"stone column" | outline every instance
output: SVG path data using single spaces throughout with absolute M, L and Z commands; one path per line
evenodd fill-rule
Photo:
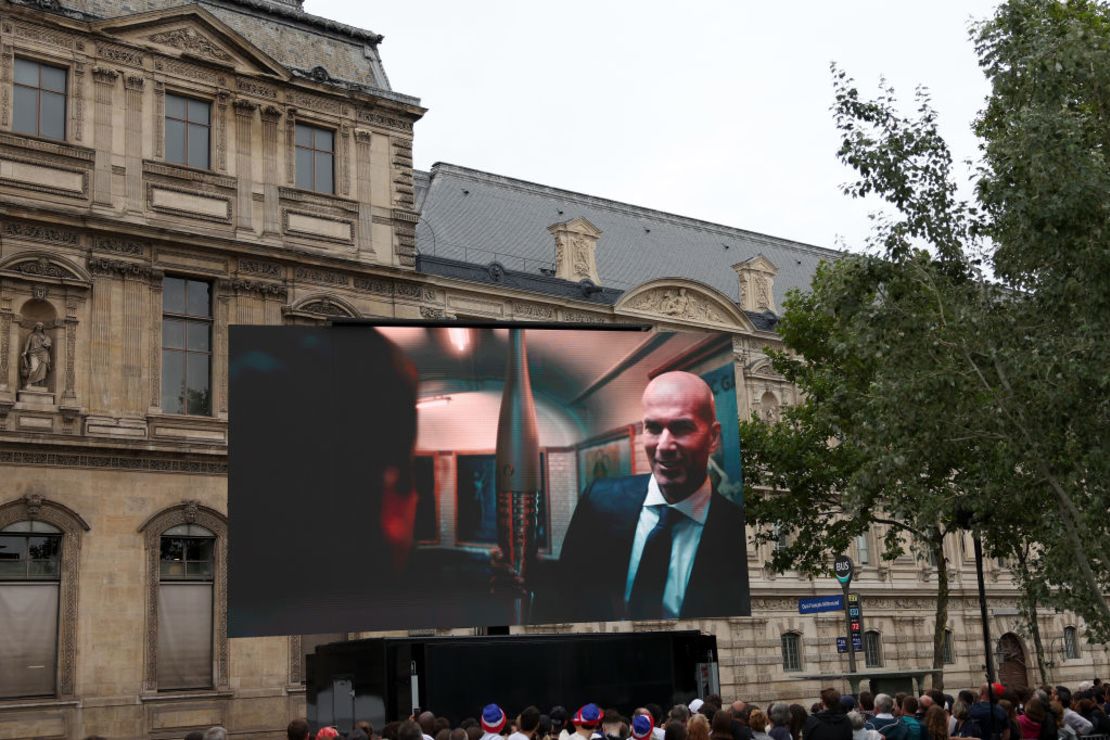
M 153 154 L 154 158 L 159 160 L 163 158 L 165 125 L 165 85 L 163 81 L 157 80 L 153 84 L 154 92 L 154 109 Z
M 95 204 L 109 207 L 113 204 L 112 187 L 112 168 L 111 163 L 113 146 L 112 127 L 114 89 L 119 73 L 115 70 L 103 67 L 94 67 L 93 72 L 95 87 L 95 131 L 94 135 L 95 161 L 93 194 Z
M 347 125 L 341 125 L 337 133 L 335 159 L 337 182 L 337 194 L 344 196 L 350 196 L 350 143 L 351 128 Z
M 72 123 L 74 140 L 80 143 L 84 141 L 85 97 L 86 99 L 85 80 L 86 64 L 84 55 L 79 55 L 73 66 L 72 103 Z
M 238 189 L 238 229 L 251 230 L 253 205 L 253 165 L 251 156 L 254 115 L 257 106 L 250 101 L 243 99 L 236 99 L 233 104 L 236 123 L 236 173 Z
M 0 311 L 0 394 L 7 393 L 11 391 L 10 377 L 11 365 L 10 361 L 11 347 L 11 335 L 13 319 L 13 312 L 5 308 Z
M 141 213 L 143 209 L 142 180 L 142 160 L 143 120 L 142 109 L 144 80 L 141 75 L 127 74 L 124 78 L 126 108 L 125 121 L 125 135 L 128 145 L 125 149 L 127 207 L 130 212 Z
M 228 359 L 230 287 L 226 281 L 222 280 L 215 283 L 216 297 L 213 348 L 214 377 L 212 387 L 218 395 L 214 405 L 214 410 L 218 409 L 218 418 L 227 420 L 228 412 Z
M 75 371 L 76 359 L 76 343 L 78 320 L 77 315 L 78 299 L 74 296 L 68 296 L 65 303 L 66 311 L 65 320 L 65 359 L 64 388 L 61 405 L 67 407 L 75 407 L 79 405 L 77 400 Z
M 10 112 L 11 104 L 13 67 L 14 63 L 14 46 L 6 43 L 0 46 L 0 127 L 7 129 L 10 124 L 11 117 Z
M 266 106 L 261 112 L 263 135 L 264 191 L 264 217 L 263 232 L 264 236 L 276 236 L 280 234 L 280 225 L 278 215 L 278 170 L 277 127 L 282 114 L 281 110 L 273 106 Z
M 215 152 L 216 156 L 215 169 L 222 173 L 227 173 L 227 153 L 229 141 L 227 119 L 227 108 L 231 98 L 229 90 L 218 90 L 216 98 L 214 126 L 215 130 Z
M 148 413 L 161 413 L 161 357 L 162 335 L 163 295 L 163 273 L 159 271 L 153 271 L 150 281 L 149 306 L 148 312 L 149 317 L 148 356 L 150 391 L 150 407 Z
M 356 145 L 356 197 L 358 201 L 359 215 L 357 249 L 359 256 L 374 256 L 374 251 L 372 236 L 373 231 L 371 197 L 372 180 L 371 171 L 371 132 L 357 129 L 354 133 Z

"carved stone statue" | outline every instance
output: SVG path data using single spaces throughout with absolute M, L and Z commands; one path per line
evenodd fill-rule
M 576 276 L 583 278 L 590 278 L 591 274 L 589 256 L 589 248 L 584 237 L 580 235 L 572 235 L 571 239 L 573 271 Z
M 46 378 L 51 366 L 51 352 L 52 342 L 45 332 L 43 322 L 37 322 L 27 339 L 21 357 L 21 373 L 24 379 L 24 389 L 46 390 L 45 385 Z

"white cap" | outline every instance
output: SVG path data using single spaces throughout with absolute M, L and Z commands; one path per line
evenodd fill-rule
M 1078 691 L 1081 692 L 1087 691 L 1093 687 L 1093 682 L 1089 681 L 1083 681 L 1078 684 Z
M 691 712 L 694 713 L 698 711 L 704 704 L 703 700 L 699 698 L 695 698 L 690 702 L 688 706 Z

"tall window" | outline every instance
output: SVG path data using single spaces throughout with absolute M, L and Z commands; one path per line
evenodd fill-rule
M 213 600 L 215 535 L 207 529 L 195 524 L 180 524 L 167 530 L 161 535 L 158 595 L 158 640 L 157 680 L 159 690 L 211 688 L 213 684 Z
M 207 170 L 210 166 L 210 145 L 211 105 L 207 102 L 175 95 L 167 94 L 165 98 L 165 153 L 166 161 Z
M 1064 629 L 1064 646 L 1065 658 L 1069 660 L 1080 658 L 1077 630 L 1075 627 L 1069 626 Z
M 196 415 L 211 415 L 211 343 L 212 315 L 209 283 L 181 278 L 165 277 L 163 289 L 162 410 L 168 413 Z
M 800 636 L 795 633 L 784 633 L 781 638 L 781 643 L 783 663 L 783 670 L 787 672 L 794 672 L 802 670 L 801 656 L 800 651 Z
M 865 662 L 865 666 L 869 668 L 878 667 L 882 667 L 882 655 L 881 634 L 876 631 L 866 631 L 863 636 L 863 643 Z
M 19 521 L 0 529 L 0 636 L 0 666 L 0 698 L 55 695 L 56 690 L 58 624 L 62 531 L 51 525 L 40 521 Z
M 303 189 L 326 193 L 334 193 L 334 131 L 301 124 L 295 126 L 296 148 L 296 186 Z
M 955 663 L 955 656 L 952 630 L 948 629 L 944 630 L 943 647 L 943 662 L 946 664 L 951 664 Z
M 856 537 L 857 555 L 857 560 L 859 565 L 866 565 L 870 564 L 870 546 L 868 533 L 864 532 Z
M 13 104 L 13 131 L 53 139 L 64 140 L 66 133 L 66 108 L 67 70 L 24 59 L 16 58 L 14 67 Z

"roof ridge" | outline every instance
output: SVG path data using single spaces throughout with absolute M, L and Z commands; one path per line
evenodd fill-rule
M 441 171 L 474 181 L 507 185 L 519 190 L 558 195 L 632 215 L 647 216 L 681 225 L 719 234 L 741 235 L 754 241 L 808 251 L 819 255 L 844 256 L 843 251 L 774 236 L 660 210 L 551 186 L 445 162 L 435 162 L 428 172 L 430 184 L 434 182 L 436 173 Z

